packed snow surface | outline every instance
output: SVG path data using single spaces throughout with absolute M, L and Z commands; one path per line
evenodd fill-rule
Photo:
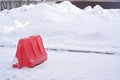
M 11 10 L 5 10 L 0 12 L 0 80 L 120 80 L 120 55 L 120 19 L 120 9 L 104 9 L 98 5 L 96 5 L 93 9 L 89 6 L 84 9 L 81 9 L 73 5 L 68 1 L 63 2 L 59 4 L 51 3 L 42 3 L 35 5 L 23 6 L 19 8 L 15 8 Z M 12 68 L 12 61 L 15 55 L 16 47 L 18 42 L 20 38 L 26 37 L 32 35 L 40 35 L 42 36 L 45 48 L 69 49 L 76 50 L 86 50 L 93 51 L 110 52 L 118 54 L 116 55 L 110 55 L 100 54 L 86 53 L 88 54 L 83 53 L 79 53 L 59 51 L 55 52 L 56 51 L 47 51 L 48 55 L 48 59 L 46 62 L 31 69 L 27 68 L 17 69 Z
M 116 55 L 97 54 L 89 53 L 91 54 L 83 53 L 79 53 L 67 52 L 63 52 L 47 51 L 48 55 L 48 60 L 41 64 L 33 68 L 27 68 L 25 67 L 21 69 L 12 68 L 12 60 L 14 56 L 15 50 L 15 48 L 0 48 L 3 50 L 0 50 L 0 80 L 120 80 L 120 60 L 120 56 Z

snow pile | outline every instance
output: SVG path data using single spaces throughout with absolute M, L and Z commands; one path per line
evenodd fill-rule
M 2 46 L 11 47 L 16 46 L 19 39 L 20 38 L 31 35 L 38 34 L 42 35 L 45 46 L 45 47 L 54 48 L 64 48 L 69 49 L 92 50 L 116 52 L 120 52 L 120 40 L 119 36 L 120 32 L 119 33 L 120 27 L 119 28 L 120 20 L 120 9 L 111 9 L 109 10 L 101 8 L 99 5 L 95 6 L 94 8 L 88 7 L 82 10 L 77 7 L 73 5 L 68 1 L 64 1 L 63 3 L 57 4 L 42 3 L 35 5 L 23 6 L 19 8 L 10 10 L 5 10 L 1 12 L 0 13 L 0 38 L 1 36 L 0 45 Z
M 120 9 L 109 9 L 111 10 L 104 9 L 99 6 L 98 5 L 93 8 L 89 6 L 84 9 L 80 9 L 76 7 L 69 2 L 67 1 L 66 1 L 59 4 L 52 3 L 42 3 L 35 5 L 24 6 L 10 10 L 5 10 L 1 12 L 0 13 L 0 80 L 120 80 L 120 56 L 118 55 L 95 54 L 91 53 L 87 54 L 81 52 L 81 53 L 70 52 L 64 51 L 47 51 L 48 56 L 48 60 L 45 62 L 32 68 L 26 68 L 18 69 L 12 68 L 12 60 L 14 59 L 15 55 L 16 46 L 19 39 L 28 36 L 36 34 L 38 34 L 42 35 L 44 43 L 46 48 L 72 49 L 85 50 L 102 51 L 102 52 L 106 51 L 118 53 L 120 52 L 120 37 L 119 39 L 120 31 L 119 33 L 120 27 L 119 28 L 120 20 Z

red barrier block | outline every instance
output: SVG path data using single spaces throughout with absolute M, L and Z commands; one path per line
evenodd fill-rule
M 36 35 L 38 36 L 31 36 L 26 38 L 20 39 L 17 47 L 16 55 L 15 60 L 13 64 L 13 67 L 16 68 L 28 67 L 31 68 L 38 64 L 39 64 L 45 61 L 46 59 L 47 61 L 47 54 L 43 45 L 42 39 L 40 35 Z

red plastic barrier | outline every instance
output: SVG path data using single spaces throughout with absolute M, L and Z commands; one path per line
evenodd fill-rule
M 40 35 L 36 35 L 38 36 L 31 36 L 27 38 L 20 39 L 17 47 L 16 55 L 16 59 L 14 63 L 13 62 L 13 67 L 16 68 L 28 67 L 31 68 L 38 64 L 42 63 L 43 61 L 47 60 L 47 54 L 43 45 L 42 39 Z

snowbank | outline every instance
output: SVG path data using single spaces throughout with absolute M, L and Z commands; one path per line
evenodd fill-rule
M 30 69 L 25 67 L 21 69 L 18 69 L 12 68 L 12 60 L 14 59 L 16 47 L 17 43 L 19 39 L 24 37 L 36 34 L 38 34 L 42 35 L 44 43 L 46 48 L 73 49 L 83 50 L 102 51 L 102 52 L 107 51 L 116 53 L 120 53 L 120 37 L 119 39 L 120 31 L 120 26 L 119 28 L 120 20 L 120 9 L 112 9 L 108 10 L 102 8 L 98 5 L 93 8 L 89 6 L 84 9 L 80 9 L 70 3 L 71 2 L 66 1 L 59 4 L 50 3 L 42 3 L 35 5 L 24 6 L 10 10 L 5 10 L 1 12 L 0 13 L 0 80 L 120 80 L 120 56 L 118 55 L 95 54 L 91 53 L 87 54 L 83 53 L 78 53 L 63 51 L 55 51 L 57 52 L 47 50 L 48 56 L 48 60 L 42 64 Z
M 5 10 L 1 12 L 0 13 L 0 38 L 1 36 L 0 44 L 1 46 L 12 47 L 16 46 L 19 39 L 20 38 L 31 35 L 38 34 L 42 35 L 45 46 L 45 47 L 54 48 L 60 48 L 73 49 L 90 50 L 103 51 L 107 51 L 119 53 L 120 51 L 120 37 L 119 39 L 120 29 L 119 25 L 120 23 L 120 9 L 104 9 L 102 8 L 98 5 L 93 8 L 90 7 L 90 6 L 84 9 L 80 9 L 77 7 L 73 5 L 68 1 L 66 1 L 59 4 L 57 4 L 51 3 L 53 4 L 46 3 L 42 3 L 35 5 L 23 6 L 19 8 L 15 8 L 11 10 Z

